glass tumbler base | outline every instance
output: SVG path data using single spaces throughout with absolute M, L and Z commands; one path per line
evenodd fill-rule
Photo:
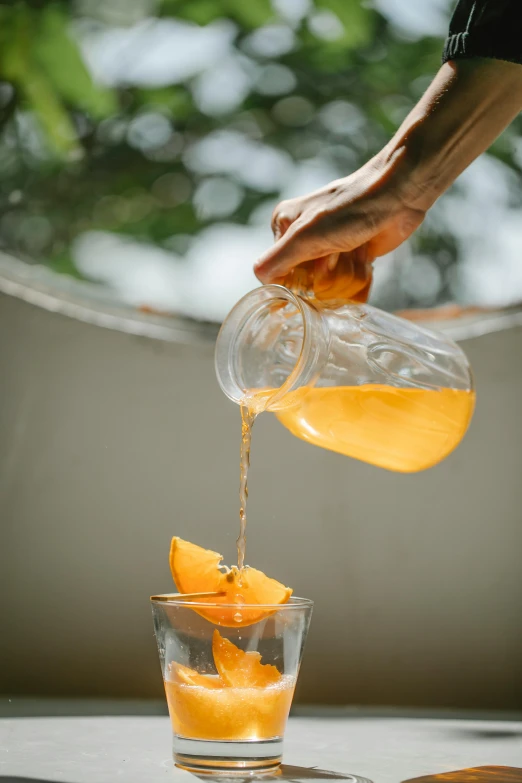
M 245 740 L 231 741 L 190 739 L 177 735 L 173 735 L 173 758 L 176 766 L 195 773 L 222 774 L 226 776 L 236 773 L 241 774 L 271 772 L 278 768 L 282 760 L 283 741 L 281 736 L 265 740 Z

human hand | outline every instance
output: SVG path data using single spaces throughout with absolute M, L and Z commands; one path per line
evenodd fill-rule
M 373 259 L 393 251 L 421 224 L 425 213 L 420 209 L 407 206 L 407 178 L 399 155 L 390 161 L 383 153 L 352 174 L 306 196 L 281 202 L 275 209 L 272 221 L 275 243 L 255 264 L 255 273 L 262 283 L 279 283 L 324 301 L 366 300 L 370 291 Z
M 522 65 L 492 59 L 473 58 L 444 64 L 422 97 L 382 152 L 356 172 L 307 196 L 283 202 L 274 211 L 273 226 L 276 243 L 255 263 L 255 272 L 262 283 L 281 283 L 323 301 L 365 300 L 370 292 L 373 259 L 395 249 L 420 225 L 427 210 L 477 156 L 484 151 L 522 109 Z

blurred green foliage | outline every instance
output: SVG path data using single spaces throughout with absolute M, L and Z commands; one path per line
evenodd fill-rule
M 83 0 L 71 1 L 15 0 L 0 7 L 0 245 L 29 261 L 43 262 L 63 273 L 76 274 L 69 250 L 73 239 L 86 230 L 99 229 L 126 234 L 162 245 L 179 235 L 192 235 L 223 215 L 201 214 L 192 196 L 208 174 L 194 169 L 185 153 L 213 131 L 227 129 L 284 152 L 296 162 L 320 156 L 341 175 L 356 168 L 383 145 L 422 93 L 440 63 L 441 38 L 400 35 L 383 15 L 361 0 L 292 0 L 302 16 L 289 20 L 284 11 L 293 5 L 261 0 Z M 250 78 L 249 86 L 232 109 L 206 111 L 198 102 L 198 77 L 193 73 L 170 84 L 97 84 L 85 62 L 80 43 L 86 31 L 98 32 L 114 28 L 125 29 L 169 19 L 202 26 L 226 21 L 231 27 L 230 51 Z M 279 185 L 270 190 L 241 182 L 238 203 L 225 219 L 246 224 L 256 208 L 279 197 Z M 458 261 L 454 237 L 432 226 L 422 232 L 420 250 L 428 253 L 445 269 Z M 136 143 L 130 131 L 137 119 L 148 114 L 167 119 L 169 136 L 156 145 Z M 274 25 L 285 28 L 292 43 L 271 54 L 252 45 L 252 36 Z M 270 65 L 280 66 L 289 86 L 261 88 L 259 76 Z M 324 111 L 333 107 L 354 118 L 353 128 L 347 132 L 336 122 L 324 122 Z M 492 151 L 513 169 L 519 171 L 511 146 L 504 138 Z M 521 135 L 520 121 L 509 131 L 512 137 Z M 444 300 L 447 292 L 443 285 L 437 297 Z M 234 181 L 234 173 L 223 175 Z

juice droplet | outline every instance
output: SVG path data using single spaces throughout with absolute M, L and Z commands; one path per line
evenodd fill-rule
M 240 594 L 236 594 L 234 597 L 234 602 L 238 604 L 244 604 L 245 602 L 244 596 L 243 596 Z
M 234 621 L 238 623 L 239 623 L 243 620 L 242 615 L 240 612 L 236 612 L 233 617 Z

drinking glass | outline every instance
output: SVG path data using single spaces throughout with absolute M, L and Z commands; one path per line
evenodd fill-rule
M 173 757 L 176 765 L 194 772 L 231 773 L 260 772 L 277 768 L 282 761 L 283 739 L 314 603 L 308 599 L 293 597 L 284 605 L 230 605 L 184 599 L 183 595 L 151 597 L 155 633 L 173 733 Z

